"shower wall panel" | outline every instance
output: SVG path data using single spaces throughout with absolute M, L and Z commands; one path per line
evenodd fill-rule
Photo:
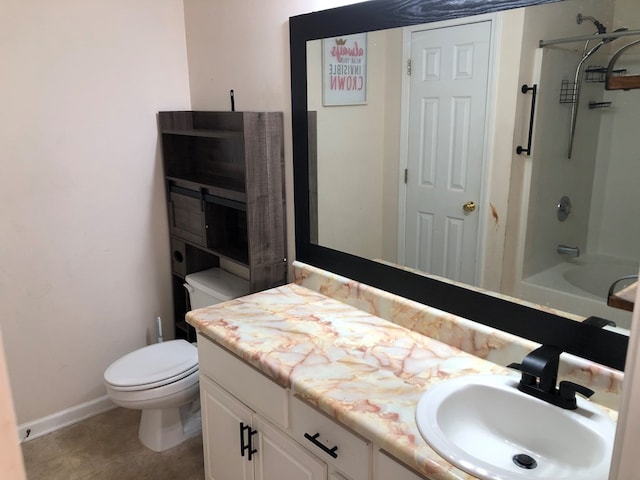
M 556 49 L 546 49 L 543 53 L 533 162 L 523 272 L 525 278 L 563 261 L 563 257 L 556 252 L 558 244 L 577 246 L 584 250 L 586 246 L 589 227 L 591 196 L 600 123 L 600 116 L 588 108 L 589 102 L 602 100 L 602 85 L 583 83 L 579 106 L 578 120 L 572 158 L 568 159 L 569 124 L 572 104 L 560 102 L 562 80 L 572 81 L 581 53 Z M 573 205 L 571 213 L 566 221 L 560 222 L 556 214 L 556 206 L 563 195 L 570 196 Z
M 611 255 L 636 260 L 640 258 L 640 204 L 637 193 L 640 181 L 640 150 L 637 143 L 638 127 L 640 123 L 640 90 L 622 91 L 623 90 L 605 92 L 605 100 L 613 102 L 611 108 L 602 117 L 602 125 L 594 185 L 594 193 L 588 249 L 592 252 Z M 631 72 L 640 72 L 640 47 L 634 53 L 625 54 L 616 65 L 622 68 L 626 68 Z M 614 49 L 625 45 L 626 41 L 621 39 L 613 44 Z M 640 18 L 640 3 L 636 14 L 633 18 Z

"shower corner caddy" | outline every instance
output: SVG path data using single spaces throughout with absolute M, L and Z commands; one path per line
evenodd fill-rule
M 603 66 L 590 66 L 585 69 L 585 83 L 605 83 L 607 76 L 607 67 Z M 615 69 L 610 73 L 614 76 L 621 76 L 627 74 L 627 69 Z

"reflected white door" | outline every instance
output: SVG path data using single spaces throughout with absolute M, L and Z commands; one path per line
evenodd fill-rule
M 471 24 L 413 32 L 411 43 L 411 74 L 409 84 L 409 126 L 406 200 L 405 264 L 423 271 L 471 284 L 475 284 L 479 231 L 479 207 L 483 168 L 491 25 L 489 21 Z

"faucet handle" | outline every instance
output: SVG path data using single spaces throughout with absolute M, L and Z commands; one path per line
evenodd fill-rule
M 595 392 L 587 387 L 580 385 L 570 381 L 561 381 L 559 384 L 559 393 L 562 399 L 567 402 L 571 404 L 573 409 L 577 408 L 577 404 L 575 396 L 577 392 L 587 398 L 591 397 Z
M 564 398 L 568 398 L 575 397 L 575 393 L 578 393 L 582 395 L 587 398 L 591 397 L 595 392 L 587 387 L 580 385 L 570 381 L 561 381 L 559 384 L 560 395 Z

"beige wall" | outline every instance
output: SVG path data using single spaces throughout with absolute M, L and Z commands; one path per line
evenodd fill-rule
M 0 470 L 3 474 L 3 478 L 10 480 L 23 480 L 26 478 L 22 456 L 16 436 L 16 420 L 6 364 L 1 333 L 0 331 Z
M 400 87 L 398 83 L 401 69 L 390 70 L 387 60 L 388 50 L 394 50 L 397 56 L 401 57 L 401 29 L 388 31 L 370 32 L 367 38 L 367 100 L 365 105 L 333 106 L 323 106 L 322 89 L 322 54 L 321 41 L 308 42 L 307 51 L 308 105 L 310 110 L 317 112 L 318 160 L 318 221 L 319 241 L 321 245 L 368 258 L 383 258 L 395 262 L 395 249 L 391 257 L 385 257 L 383 249 L 383 239 L 397 234 L 397 193 L 391 198 L 385 197 L 385 186 L 389 183 L 386 177 L 398 178 L 398 141 L 399 115 L 393 113 L 399 106 Z M 391 231 L 383 226 L 383 209 L 389 205 L 394 206 L 395 217 Z M 395 143 L 395 152 L 389 151 L 388 143 Z M 398 97 L 389 99 L 394 90 Z M 390 124 L 391 132 L 385 130 Z
M 182 0 L 127 0 L 95 1 L 5 0 L 0 8 L 0 106 L 1 173 L 0 178 L 0 217 L 4 225 L 0 243 L 0 328 L 3 333 L 9 373 L 19 423 L 28 422 L 106 395 L 102 380 L 104 368 L 119 356 L 145 344 L 156 315 L 163 316 L 168 334 L 172 317 L 167 227 L 155 117 L 157 110 L 190 108 Z
M 359 2 L 352 0 L 272 0 L 260 2 L 245 0 L 184 0 L 192 107 L 201 110 L 230 110 L 229 90 L 234 89 L 236 110 L 269 111 L 284 111 L 286 187 L 288 220 L 288 236 L 289 258 L 294 258 L 293 189 L 291 125 L 289 34 L 288 17 Z
M 228 91 L 234 88 L 238 110 L 284 110 L 288 210 L 292 220 L 292 193 L 288 16 L 355 2 L 344 0 L 272 0 L 264 3 L 245 0 L 184 0 L 184 18 L 181 0 L 96 1 L 46 0 L 6 0 L 0 8 L 0 69 L 2 109 L 0 136 L 3 173 L 0 177 L 0 215 L 6 227 L 0 241 L 0 319 L 18 421 L 23 423 L 104 395 L 102 371 L 113 359 L 145 343 L 156 313 L 170 319 L 168 244 L 154 114 L 161 109 L 213 109 L 229 109 Z M 190 61 L 187 77 L 184 24 Z
M 1 105 L 0 134 L 2 174 L 0 178 L 0 215 L 6 227 L 0 241 L 0 320 L 18 423 L 27 423 L 104 396 L 102 375 L 106 366 L 120 356 L 151 341 L 155 335 L 155 315 L 163 316 L 166 337 L 171 336 L 172 312 L 167 228 L 155 116 L 158 110 L 191 109 L 189 72 L 193 83 L 193 109 L 229 109 L 228 89 L 235 88 L 237 109 L 285 111 L 287 174 L 291 184 L 290 93 L 288 42 L 288 16 L 354 2 L 341 0 L 306 2 L 292 0 L 275 2 L 191 1 L 171 0 L 57 1 L 35 0 L 28 3 L 10 0 L 0 6 Z M 187 66 L 185 23 L 189 29 L 190 71 Z

